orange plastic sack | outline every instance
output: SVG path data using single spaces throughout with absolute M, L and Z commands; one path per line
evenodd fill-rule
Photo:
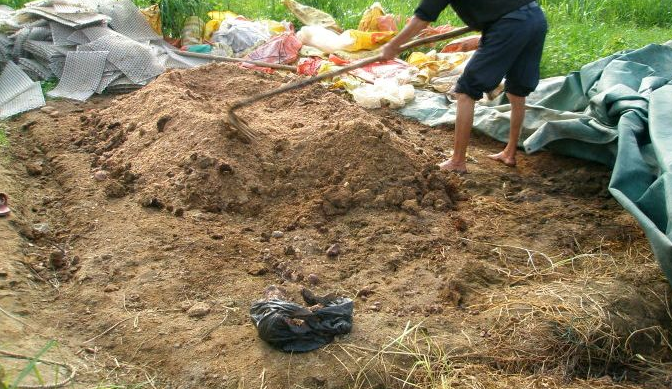
M 477 49 L 480 43 L 481 35 L 475 35 L 457 39 L 450 42 L 442 49 L 441 53 L 461 52 L 465 52 L 472 51 Z
M 421 33 L 417 36 L 422 38 L 436 35 L 444 33 L 449 32 L 455 29 L 456 28 L 452 26 L 449 24 L 445 24 L 447 25 L 443 25 L 434 27 L 428 27 L 422 30 Z
M 362 31 L 370 32 L 377 31 L 382 31 L 378 27 L 378 18 L 385 15 L 384 10 L 379 2 L 375 2 L 365 11 L 359 23 L 357 30 Z
M 397 23 L 400 17 L 393 15 L 384 15 L 377 18 L 377 25 L 378 31 L 398 31 Z

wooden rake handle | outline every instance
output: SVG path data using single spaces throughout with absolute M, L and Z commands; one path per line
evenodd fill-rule
M 281 64 L 269 63 L 261 61 L 252 60 L 241 58 L 234 58 L 210 54 L 203 53 L 199 53 L 184 51 L 177 50 L 173 49 L 175 50 L 170 50 L 174 53 L 181 56 L 203 59 L 220 62 L 243 63 L 251 64 L 257 66 L 289 71 L 296 72 L 297 68 L 296 66 Z
M 228 110 L 230 114 L 234 111 L 240 108 L 254 103 L 272 96 L 284 93 L 288 91 L 295 90 L 320 81 L 334 77 L 382 60 L 382 53 L 344 67 L 340 69 L 302 80 L 253 96 L 235 103 Z M 400 52 L 423 45 L 457 37 L 473 31 L 473 29 L 468 27 L 463 27 L 448 32 L 412 41 L 400 46 Z

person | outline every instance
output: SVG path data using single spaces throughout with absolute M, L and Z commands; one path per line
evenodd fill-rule
M 484 93 L 494 90 L 506 76 L 505 91 L 511 105 L 510 130 L 508 143 L 502 152 L 488 156 L 508 166 L 515 166 L 518 141 L 525 114 L 525 98 L 537 87 L 539 80 L 541 55 L 548 27 L 544 13 L 535 1 L 525 0 L 422 0 L 409 22 L 399 34 L 382 48 L 383 58 L 389 60 L 399 54 L 400 47 L 418 34 L 432 22 L 436 20 L 441 13 L 449 4 L 466 25 L 483 33 L 478 48 L 466 66 L 464 72 L 457 82 L 455 88 L 457 99 L 457 112 L 455 130 L 454 152 L 451 158 L 438 165 L 443 170 L 466 173 L 466 155 L 474 114 L 475 101 L 480 100 Z

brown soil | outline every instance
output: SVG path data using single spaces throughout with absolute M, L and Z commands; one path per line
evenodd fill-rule
M 214 65 L 195 70 L 169 72 L 138 92 L 114 98 L 98 98 L 88 103 L 50 102 L 60 113 L 32 112 L 8 122 L 11 145 L 6 149 L 1 187 L 12 198 L 13 216 L 1 222 L 3 254 L 0 265 L 0 304 L 29 324 L 30 328 L 0 314 L 0 324 L 12 330 L 0 336 L 1 347 L 33 353 L 44 339 L 57 338 L 64 346 L 61 358 L 86 367 L 78 384 L 141 382 L 152 376 L 157 387 L 317 387 L 340 388 L 355 382 L 366 353 L 397 337 L 408 323 L 422 323 L 423 333 L 436 338 L 462 369 L 453 385 L 469 387 L 475 378 L 486 388 L 511 385 L 601 387 L 622 379 L 625 385 L 657 387 L 669 384 L 669 288 L 634 220 L 606 193 L 610 172 L 604 167 L 545 153 L 520 157 L 519 168 L 506 168 L 484 157 L 502 146 L 477 135 L 472 140 L 470 174 L 460 177 L 439 172 L 432 166 L 446 156 L 453 134 L 445 128 L 429 129 L 386 110 L 364 111 L 338 93 L 316 86 L 270 99 L 241 111 L 259 139 L 245 144 L 224 121 L 226 104 L 291 80 L 241 70 L 233 66 Z M 353 333 L 316 352 L 291 355 L 275 351 L 258 339 L 246 311 L 269 284 L 282 284 L 298 302 L 300 286 L 310 283 L 317 292 L 336 292 L 356 299 Z M 402 387 L 374 374 L 363 387 Z M 337 243 L 341 253 L 327 257 L 327 249 Z

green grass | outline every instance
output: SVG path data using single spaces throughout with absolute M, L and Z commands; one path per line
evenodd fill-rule
M 672 39 L 672 0 L 538 0 L 546 12 L 550 26 L 541 67 L 543 77 L 563 75 L 575 70 L 588 63 L 621 50 L 638 48 L 650 43 L 663 43 Z M 253 18 L 270 18 L 278 20 L 286 19 L 300 26 L 298 22 L 285 8 L 281 0 L 164 0 L 171 4 L 175 17 L 164 16 L 164 20 L 183 20 L 177 13 L 182 9 L 194 8 L 194 2 L 198 3 L 198 8 L 204 7 L 214 10 L 229 10 Z M 316 7 L 330 13 L 345 28 L 356 28 L 362 13 L 374 0 L 302 0 L 304 4 Z M 400 0 L 379 0 L 388 12 L 399 15 L 402 24 L 412 13 L 419 0 L 408 1 Z M 446 10 L 441 16 L 437 23 L 462 24 L 452 11 Z M 0 4 L 8 4 L 15 7 L 20 5 L 27 0 L 0 0 Z M 157 0 L 134 0 L 139 6 L 146 6 Z M 174 25 L 170 25 L 171 32 L 179 28 Z
M 37 367 L 38 360 L 50 349 L 56 345 L 56 342 L 52 340 L 47 343 L 35 356 L 30 359 L 26 365 L 13 380 L 9 378 L 4 370 L 2 371 L 3 375 L 2 380 L 0 380 L 0 388 L 5 389 L 17 389 L 22 382 L 32 373 L 38 381 L 40 385 L 45 385 L 45 383 L 40 372 Z
M 7 127 L 2 123 L 0 123 L 0 149 L 3 149 L 9 145 L 9 141 L 7 135 Z
M 64 364 L 52 362 L 40 359 L 51 349 L 58 346 L 56 340 L 49 340 L 44 347 L 33 356 L 25 359 L 25 364 L 17 373 L 12 370 L 19 370 L 19 366 L 14 366 L 8 371 L 3 365 L 3 361 L 11 357 L 0 355 L 0 389 L 17 389 L 26 384 L 26 379 L 32 376 L 38 385 L 44 386 L 55 385 L 67 388 L 75 387 L 73 382 L 65 383 L 65 378 L 69 378 L 71 373 L 74 373 L 74 367 L 64 365 Z M 95 386 L 94 389 L 144 389 L 150 387 L 155 387 L 149 376 L 146 376 L 148 380 L 139 383 L 121 384 L 117 383 L 113 384 L 105 384 L 101 383 Z M 69 376 L 62 376 L 65 372 Z M 50 375 L 48 370 L 52 371 Z
M 175 38 L 179 38 L 186 19 L 192 15 L 197 15 L 203 19 L 207 18 L 207 12 L 211 10 L 211 6 L 204 1 L 198 0 L 161 0 L 159 4 L 161 15 L 161 21 L 164 35 Z M 149 4 L 143 4 L 144 7 Z
M 618 27 L 605 23 L 601 23 L 588 26 L 578 22 L 570 22 L 556 25 L 548 34 L 541 66 L 542 77 L 547 77 L 566 74 L 571 71 L 580 69 L 583 65 L 622 50 L 639 48 L 651 43 L 664 43 L 672 38 L 672 29 L 657 27 L 642 28 L 635 25 L 626 25 Z

